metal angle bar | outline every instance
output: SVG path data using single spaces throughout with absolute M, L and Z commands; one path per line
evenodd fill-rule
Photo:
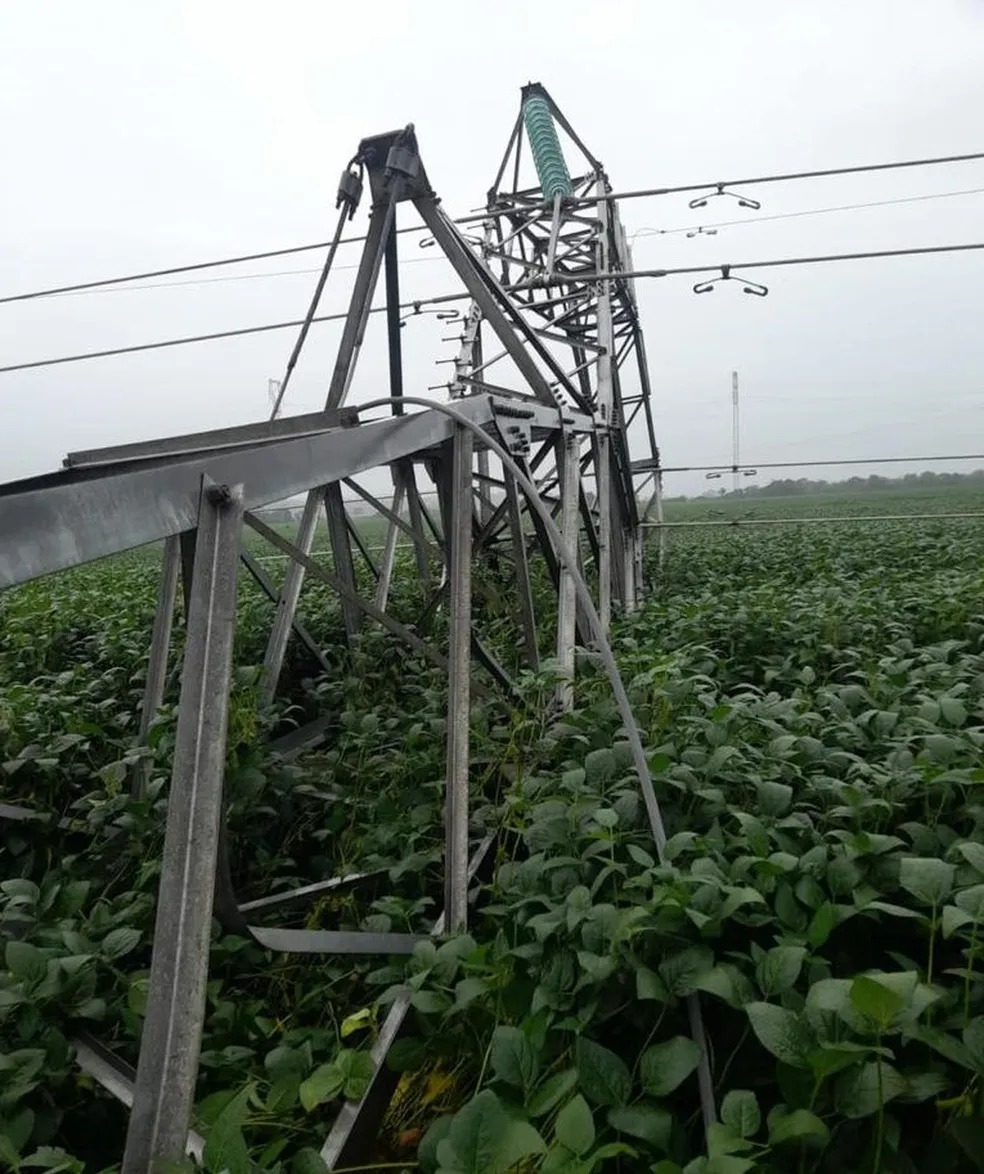
M 423 506 L 417 486 L 414 464 L 411 460 L 405 460 L 395 466 L 396 473 L 405 489 L 408 513 L 412 530 L 415 535 L 414 542 L 414 549 L 418 578 L 425 589 L 430 585 L 431 576 L 427 553 L 425 547 Z
M 387 531 L 387 536 L 382 558 L 375 599 L 376 606 L 385 612 L 387 606 L 391 580 L 395 562 L 397 542 L 402 521 L 399 515 L 406 492 L 404 485 L 397 473 L 394 478 L 395 483 L 391 514 Z
M 289 760 L 297 756 L 302 750 L 323 740 L 326 733 L 335 719 L 335 714 L 322 714 L 317 718 L 287 733 L 268 743 L 268 748 L 271 753 L 279 756 L 285 760 Z
M 205 483 L 203 487 L 187 641 L 177 725 L 147 1007 L 122 1169 L 123 1174 L 150 1174 L 159 1160 L 178 1160 L 184 1152 L 193 1101 L 204 1015 L 213 893 L 220 823 L 236 601 L 237 571 L 243 510 L 242 489 Z
M 240 554 L 241 561 L 260 588 L 274 604 L 279 604 L 280 594 L 273 582 L 261 566 L 259 560 L 244 547 Z M 294 631 L 304 646 L 317 661 L 323 670 L 330 673 L 332 667 L 318 643 L 295 614 L 292 626 Z
M 245 483 L 245 508 L 252 509 L 401 458 L 440 443 L 451 435 L 451 422 L 438 412 L 421 411 L 404 417 L 370 421 L 353 428 L 337 429 L 302 439 L 286 440 L 239 452 L 227 452 L 208 458 L 198 456 L 153 467 L 94 475 L 88 471 L 66 471 L 0 486 L 0 588 L 165 538 L 196 526 L 201 477 L 206 474 L 225 484 Z M 461 403 L 462 411 L 478 424 L 493 422 L 492 403 L 485 397 L 469 397 Z
M 371 574 L 378 583 L 380 571 L 371 556 L 369 549 L 363 540 L 358 528 L 354 523 L 350 515 L 346 511 L 345 520 L 350 542 L 354 543 Z
M 384 201 L 375 205 L 372 210 L 366 240 L 352 292 L 347 316 L 326 401 L 326 409 L 336 408 L 342 404 L 348 392 L 364 336 L 373 294 L 376 286 L 387 243 L 393 228 L 398 187 L 395 183 L 389 190 Z
M 557 659 L 561 673 L 568 678 L 558 685 L 556 696 L 561 710 L 569 711 L 573 706 L 574 695 L 573 688 L 577 603 L 574 577 L 577 569 L 568 567 L 565 562 L 561 568 L 558 588 Z M 580 465 L 577 438 L 567 434 L 558 443 L 558 462 L 562 462 L 561 490 L 562 496 L 561 537 L 568 550 L 576 550 L 578 538 L 578 513 Z
M 402 326 L 400 315 L 400 291 L 398 249 L 395 204 L 394 211 L 384 250 L 385 270 L 386 312 L 390 395 L 395 399 L 403 398 Z M 392 406 L 392 414 L 396 416 L 404 413 L 403 405 L 395 402 Z
M 333 556 L 335 576 L 344 589 L 340 593 L 342 597 L 342 611 L 346 634 L 350 642 L 358 633 L 361 625 L 356 580 L 348 531 L 346 524 L 346 513 L 341 497 L 341 489 L 338 481 L 328 485 L 325 490 L 324 499 L 329 538 Z
M 299 551 L 290 543 L 253 515 L 247 512 L 244 519 L 247 525 L 280 549 L 302 563 L 308 573 L 324 582 L 341 596 L 346 597 L 356 606 L 391 632 L 402 639 L 422 655 L 443 670 L 447 670 L 449 666 L 447 659 L 397 620 L 371 603 L 349 592 L 347 587 L 334 575 L 325 570 L 319 563 Z
M 458 425 L 452 443 L 450 522 L 450 595 L 448 729 L 447 738 L 447 792 L 445 810 L 445 911 L 447 928 L 450 933 L 462 933 L 467 925 L 468 855 L 468 795 L 470 752 L 469 724 L 470 720 L 471 578 L 473 516 L 471 489 L 473 444 L 471 431 Z
M 375 1072 L 365 1093 L 358 1102 L 345 1101 L 319 1154 L 329 1170 L 343 1169 L 361 1161 L 368 1145 L 374 1140 L 378 1132 L 378 1124 L 396 1087 L 398 1076 L 387 1067 L 386 1060 L 393 1043 L 404 1032 L 411 1003 L 409 993 L 399 995 L 390 1007 L 370 1050 Z M 489 833 L 482 840 L 471 857 L 468 870 L 469 881 L 474 881 L 496 838 Z M 432 930 L 433 937 L 445 933 L 445 915 L 442 911 Z
M 272 704 L 279 683 L 291 631 L 294 627 L 296 611 L 304 576 L 304 568 L 295 558 L 286 567 L 284 580 L 276 604 L 276 608 L 265 652 L 260 684 L 259 699 L 261 707 L 265 709 Z M 307 495 L 295 542 L 296 548 L 305 555 L 309 554 L 314 543 L 322 497 L 318 489 L 310 489 Z
M 530 353 L 516 335 L 514 328 L 518 314 L 509 301 L 506 293 L 466 247 L 457 228 L 452 224 L 433 198 L 414 200 L 416 207 L 490 325 L 539 400 L 544 404 L 556 406 L 556 399 Z M 532 338 L 533 348 L 558 376 L 563 375 L 541 344 Z
M 389 870 L 384 868 L 365 873 L 353 873 L 310 884 L 262 898 L 242 903 L 239 908 L 242 913 L 253 912 L 303 903 L 339 888 L 355 886 L 363 881 L 386 875 Z
M 129 1109 L 133 1104 L 134 1073 L 132 1068 L 88 1033 L 81 1033 L 72 1040 L 75 1062 L 80 1069 L 91 1077 L 112 1096 Z M 201 1163 L 204 1157 L 205 1139 L 195 1131 L 189 1129 L 185 1146 L 185 1153 Z
M 529 575 L 529 569 L 525 536 L 523 530 L 518 488 L 512 475 L 505 470 L 505 486 L 508 514 L 523 630 L 527 665 L 535 672 L 539 670 L 539 655 L 537 641 L 535 605 Z
M 180 542 L 178 536 L 171 536 L 165 542 L 142 703 L 138 735 L 138 741 L 141 746 L 145 745 L 150 728 L 163 702 L 181 559 Z M 134 767 L 131 779 L 131 795 L 140 799 L 145 792 L 149 763 L 142 759 Z
M 79 469 L 122 464 L 134 461 L 179 457 L 196 453 L 220 451 L 224 449 L 250 447 L 282 440 L 316 435 L 342 425 L 350 416 L 343 411 L 321 411 L 269 421 L 181 435 L 148 441 L 69 453 L 63 460 L 64 468 Z

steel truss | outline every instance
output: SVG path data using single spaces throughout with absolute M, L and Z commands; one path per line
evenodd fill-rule
M 276 952 L 408 955 L 420 935 L 266 927 L 253 920 L 368 878 L 340 875 L 242 904 L 235 896 L 222 799 L 239 565 L 271 599 L 272 618 L 261 683 L 262 703 L 274 701 L 291 637 L 325 670 L 330 662 L 296 613 L 306 575 L 328 585 L 339 598 L 347 642 L 371 620 L 449 675 L 443 912 L 430 932 L 458 932 L 467 925 L 469 892 L 493 841 L 468 836 L 469 708 L 473 691 L 516 692 L 515 682 L 474 628 L 471 570 L 483 560 L 502 559 L 510 566 L 527 666 L 554 655 L 562 673 L 554 703 L 561 709 L 573 705 L 576 644 L 599 646 L 622 706 L 628 708 L 605 637 L 614 608 L 632 609 L 641 591 L 641 532 L 628 435 L 637 418 L 644 461 L 657 462 L 644 346 L 632 283 L 617 276 L 632 267 L 608 179 L 541 86 L 523 91 L 523 106 L 490 196 L 480 238 L 466 238 L 443 210 L 424 172 L 413 127 L 364 139 L 339 188 L 340 226 L 354 212 L 366 178 L 371 196 L 370 222 L 322 412 L 69 455 L 61 472 L 0 486 L 0 587 L 7 587 L 150 543 L 163 542 L 163 562 L 141 716 L 141 740 L 163 703 L 179 587 L 185 604 L 184 660 L 146 1020 L 135 1074 L 94 1039 L 77 1041 L 77 1062 L 132 1109 L 122 1171 L 144 1174 L 160 1159 L 201 1152 L 202 1139 L 190 1130 L 204 1013 L 211 920 Z M 404 391 L 396 229 L 398 208 L 412 204 L 472 300 L 460 323 L 449 406 L 428 408 Z M 525 113 L 532 97 L 544 104 L 584 158 L 586 169 L 564 197 L 520 185 Z M 323 1148 L 330 1169 L 360 1159 L 393 1090 L 383 1062 L 407 1015 L 408 1003 L 392 1005 L 372 1052 L 378 1070 L 363 1101 L 344 1107 Z M 361 408 L 347 402 L 374 292 L 384 272 L 390 396 Z M 415 570 L 430 600 L 416 624 L 405 624 L 388 607 L 399 536 L 412 540 Z M 364 547 L 341 494 L 343 483 L 387 520 L 388 534 L 378 565 Z M 547 635 L 535 609 L 530 566 L 542 559 L 557 592 L 556 635 Z M 257 509 L 305 493 L 305 508 L 293 542 L 263 522 Z M 241 540 L 247 526 L 289 559 L 283 581 L 275 585 Z M 662 825 L 634 722 L 627 723 L 657 849 L 662 850 Z M 281 738 L 275 749 L 291 755 L 325 738 L 326 719 Z M 357 479 L 380 467 L 389 472 L 394 496 L 386 503 Z M 331 570 L 312 556 L 316 527 L 323 514 L 332 550 Z M 289 365 L 292 370 L 334 257 L 333 246 Z M 438 610 L 448 616 L 445 648 L 427 638 Z M 438 518 L 428 511 L 420 485 L 428 477 L 438 489 Z M 376 587 L 371 596 L 359 589 L 356 556 L 367 564 Z M 0 807 L 0 819 L 28 819 L 38 813 Z M 142 795 L 147 777 L 138 767 L 131 788 Z

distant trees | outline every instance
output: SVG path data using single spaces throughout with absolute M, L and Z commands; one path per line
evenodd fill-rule
M 718 494 L 722 498 L 767 498 L 827 494 L 849 494 L 891 491 L 903 489 L 941 489 L 957 487 L 984 487 L 984 469 L 977 469 L 967 473 L 923 471 L 894 478 L 876 474 L 865 477 L 854 476 L 840 481 L 815 480 L 804 478 L 774 480 L 764 485 L 747 486 L 737 491 L 725 491 Z

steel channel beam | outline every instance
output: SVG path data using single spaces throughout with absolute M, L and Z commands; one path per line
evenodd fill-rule
M 0 486 L 0 588 L 156 541 L 196 527 L 202 475 L 209 475 L 222 484 L 245 484 L 245 508 L 256 508 L 405 457 L 443 443 L 452 434 L 452 422 L 440 413 L 423 411 L 402 417 L 378 420 L 301 439 L 277 442 L 248 450 L 208 454 L 157 464 L 149 468 L 66 471 Z M 460 406 L 474 422 L 486 425 L 494 418 L 488 397 L 468 397 Z
M 204 482 L 172 772 L 147 1007 L 122 1169 L 123 1174 L 152 1174 L 160 1160 L 178 1161 L 184 1153 L 193 1102 L 204 1016 L 213 895 L 220 825 L 236 601 L 238 558 L 243 512 L 243 490 Z
M 471 567 L 473 527 L 472 490 L 473 433 L 458 424 L 452 443 L 450 521 L 450 591 L 448 729 L 447 738 L 447 774 L 445 816 L 445 909 L 448 932 L 462 933 L 467 925 L 469 769 L 470 765 L 470 735 Z

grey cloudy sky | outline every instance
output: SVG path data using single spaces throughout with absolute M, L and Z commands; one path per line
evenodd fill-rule
M 620 190 L 984 150 L 984 3 L 978 0 L 829 0 L 821 5 L 773 0 L 582 0 L 330 3 L 307 0 L 163 0 L 140 4 L 127 0 L 6 0 L 0 37 L 0 145 L 5 166 L 0 192 L 0 294 L 324 239 L 332 227 L 337 176 L 362 136 L 414 121 L 430 181 L 455 214 L 478 207 L 496 171 L 526 80 L 543 81 Z M 671 465 L 730 459 L 730 371 L 742 373 L 745 455 L 757 460 L 984 450 L 982 284 L 984 252 L 758 272 L 772 294 L 759 300 L 730 287 L 696 298 L 686 277 L 640 283 L 664 460 Z M 0 480 L 55 468 L 69 449 L 262 419 L 269 378 L 280 376 L 293 339 L 281 333 L 0 376 Z M 301 316 L 314 275 L 289 275 L 62 297 L 0 307 L 0 365 Z M 984 193 L 888 207 L 748 224 L 705 238 L 644 234 L 633 243 L 638 268 L 984 240 Z M 764 215 L 984 187 L 983 162 L 754 188 Z M 338 332 L 324 325 L 311 333 L 286 409 L 311 410 L 323 400 Z M 733 218 L 731 202 L 694 214 L 681 196 L 623 204 L 628 232 Z M 451 353 L 433 319 L 406 328 L 408 391 L 447 378 L 432 362 Z M 404 237 L 404 294 L 422 297 L 452 288 L 448 269 Z M 378 321 L 369 334 L 353 398 L 386 393 L 383 338 Z M 319 254 L 202 275 L 275 274 L 318 266 Z M 340 270 L 328 284 L 322 311 L 343 309 L 352 271 Z M 338 264 L 358 260 L 350 247 Z

